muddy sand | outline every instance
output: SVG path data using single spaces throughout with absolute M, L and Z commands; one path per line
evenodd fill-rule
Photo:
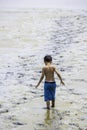
M 31 9 L 27 10 L 5 11 L 0 11 L 0 130 L 87 130 L 87 11 L 83 10 L 74 11 L 70 11 L 54 9 Z M 35 85 L 38 81 L 41 73 L 41 69 L 43 65 L 43 57 L 47 54 L 51 54 L 53 58 L 53 62 L 59 70 L 65 82 L 66 86 L 60 86 L 58 78 L 55 75 L 57 85 L 56 98 L 56 104 L 55 108 L 51 108 L 51 110 L 46 110 L 45 105 L 43 91 L 43 84 L 42 82 L 38 89 L 35 89 Z

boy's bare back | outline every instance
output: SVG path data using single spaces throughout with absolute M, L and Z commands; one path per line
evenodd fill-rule
M 51 65 L 45 65 L 47 66 L 43 67 L 43 72 L 45 76 L 45 81 L 52 82 L 56 81 L 55 80 L 54 77 L 55 67 Z

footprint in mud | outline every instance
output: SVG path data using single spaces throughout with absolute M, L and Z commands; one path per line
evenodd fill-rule
M 32 84 L 26 83 L 25 86 L 29 86 L 30 87 L 35 86 Z
M 82 130 L 83 130 L 84 129 L 79 126 L 79 124 L 77 123 L 69 123 L 69 126 L 75 129 Z M 86 130 L 87 130 L 87 129 L 85 129 L 84 130 Z
M 14 120 L 12 121 L 16 120 L 15 116 L 14 115 L 10 115 L 6 118 L 5 116 L 5 119 Z
M 35 91 L 28 91 L 33 94 L 37 94 L 37 92 Z
M 83 82 L 87 83 L 87 80 L 83 79 L 70 79 L 73 81 L 79 82 Z
M 1 109 L 0 114 L 7 113 L 10 111 L 7 109 L 3 110 L 2 111 Z
M 14 125 L 26 125 L 26 123 L 17 122 L 13 122 Z
M 5 76 L 5 80 L 6 80 L 10 77 L 14 75 L 14 72 L 7 72 Z
M 18 57 L 18 58 L 23 59 L 25 59 L 25 57 L 19 56 Z
M 31 80 L 37 80 L 37 78 L 33 77 L 32 76 Z
M 0 103 L 0 108 L 2 108 L 2 105 Z
M 18 77 L 19 78 L 24 77 L 24 74 L 22 73 L 17 73 Z
M 24 100 L 27 100 L 27 98 L 25 97 L 21 98 Z
M 39 123 L 36 125 L 44 127 L 45 125 L 46 124 Z
M 79 127 L 79 124 L 71 123 L 69 123 L 69 125 Z
M 13 123 L 12 124 L 19 126 L 18 125 L 20 126 L 21 125 L 26 125 L 28 123 L 25 123 L 18 121 L 15 115 L 8 115 L 10 116 L 4 118 L 7 120 L 9 120 Z
M 24 97 L 20 99 L 18 100 L 20 101 L 15 102 L 17 101 L 13 102 L 11 103 L 17 105 L 23 104 L 27 102 L 28 98 Z
M 62 68 L 60 68 L 60 71 L 63 71 L 61 72 L 66 71 Z
M 74 89 L 68 89 L 68 90 L 71 94 L 74 93 Z
M 83 94 L 79 93 L 72 92 L 72 94 L 77 95 L 81 95 Z

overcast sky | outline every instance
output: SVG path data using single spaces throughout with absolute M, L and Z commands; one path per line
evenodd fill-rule
M 75 8 L 80 9 L 87 9 L 87 0 L 0 0 L 0 8 L 21 8 L 36 7 L 46 7 L 61 8 L 69 8 L 69 9 L 73 8 L 77 9 Z

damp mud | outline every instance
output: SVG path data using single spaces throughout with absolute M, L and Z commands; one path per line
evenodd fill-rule
M 85 10 L 72 11 L 53 9 L 30 9 L 28 10 L 4 11 L 0 11 L 0 130 L 87 130 L 87 11 Z M 56 104 L 55 108 L 51 108 L 49 111 L 45 109 L 46 105 L 44 101 L 43 88 L 43 81 L 40 86 L 36 90 L 35 86 L 39 79 L 41 74 L 41 69 L 44 64 L 43 57 L 47 54 L 51 54 L 53 58 L 53 62 L 56 66 L 60 72 L 63 78 L 66 85 L 65 86 L 61 86 L 58 78 L 55 76 L 56 81 L 57 85 L 56 98 Z

